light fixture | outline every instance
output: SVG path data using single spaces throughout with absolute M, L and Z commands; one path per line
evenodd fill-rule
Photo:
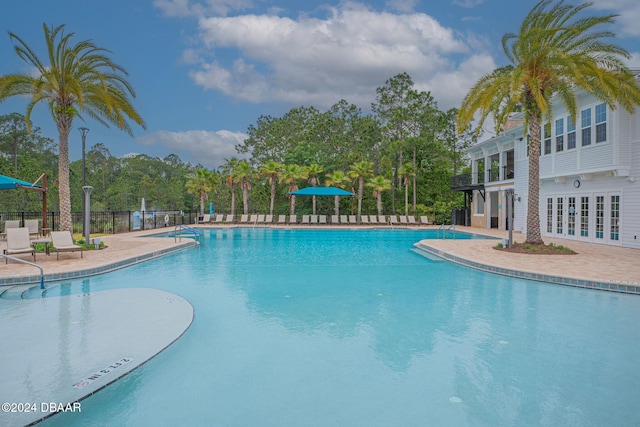
M 636 177 L 631 176 L 626 179 L 628 181 L 626 182 L 633 183 L 634 183 L 636 179 L 634 178 Z

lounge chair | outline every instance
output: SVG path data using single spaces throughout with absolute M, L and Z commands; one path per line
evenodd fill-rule
M 309 224 L 310 222 L 310 216 L 308 215 L 303 215 L 302 218 L 302 224 Z
M 33 238 L 37 238 L 39 237 L 41 233 L 40 234 L 39 220 L 35 219 L 27 219 L 29 220 L 25 220 L 25 226 L 29 231 L 30 236 L 33 240 Z
M 383 224 L 387 224 L 387 221 L 385 215 L 379 215 L 378 218 L 378 223 Z
M 426 224 L 424 225 L 431 224 L 427 216 L 420 216 L 420 220 L 421 224 Z
M 318 224 L 318 215 L 312 215 L 311 214 L 310 219 L 311 224 Z
M 331 223 L 336 225 L 339 224 L 339 215 L 331 215 Z
M 202 223 L 210 223 L 211 221 L 211 215 L 209 214 L 204 214 L 202 218 L 201 224 Z
M 242 223 L 247 223 L 248 221 L 249 216 L 243 214 L 243 216 L 242 214 L 239 222 Z
M 347 215 L 340 215 L 340 223 L 343 224 L 347 224 L 349 222 L 347 218 Z
M 265 222 L 265 215 L 263 214 L 259 214 L 257 217 L 257 223 L 264 224 Z
M 361 215 L 361 223 L 364 224 L 369 224 L 369 219 L 368 215 Z
M 289 218 L 289 224 L 296 224 L 297 222 L 297 215 L 290 215 Z
M 29 229 L 25 227 L 21 227 L 19 228 L 8 228 L 6 231 L 7 243 L 7 247 L 4 251 L 4 254 L 9 255 L 22 254 L 27 253 L 32 254 L 35 263 L 36 259 L 35 248 L 31 246 L 31 243 L 29 233 Z M 8 263 L 8 259 L 6 257 L 4 262 Z
M 251 216 L 250 214 L 250 218 L 249 222 L 252 224 L 256 224 L 258 221 L 258 215 L 256 214 L 252 214 Z
M 415 216 L 411 215 L 409 216 L 407 216 L 408 223 L 411 225 L 416 225 L 416 220 Z
M 265 215 L 265 219 L 264 222 L 267 223 L 273 223 L 273 215 Z
M 222 223 L 224 220 L 224 214 L 218 214 L 216 217 L 215 222 L 218 223 Z
M 9 220 L 5 221 L 5 229 L 3 234 L 2 232 L 0 236 L 2 240 L 6 240 L 6 233 L 7 229 L 12 228 L 19 228 L 20 226 L 20 220 Z
M 83 249 L 81 246 L 74 244 L 72 236 L 69 231 L 51 231 L 51 247 L 56 249 L 57 259 L 59 259 L 60 252 L 71 252 L 80 251 L 81 255 L 81 258 L 83 258 Z
M 377 216 L 375 215 L 370 215 L 369 218 L 369 222 L 372 224 L 376 224 L 378 223 Z
M 394 224 L 398 223 L 398 220 L 396 215 L 390 215 L 389 218 L 389 224 Z
M 407 216 L 402 216 L 402 215 L 398 218 L 400 219 L 400 223 L 403 224 L 408 224 Z
M 355 224 L 359 223 L 357 221 L 357 216 L 355 215 L 349 215 L 349 224 Z
M 286 224 L 286 215 L 278 215 L 278 219 L 277 223 L 280 224 Z
M 320 225 L 321 224 L 327 224 L 327 215 L 320 215 L 318 217 Z
M 233 223 L 234 221 L 234 215 L 230 214 L 228 214 L 226 218 L 226 223 Z

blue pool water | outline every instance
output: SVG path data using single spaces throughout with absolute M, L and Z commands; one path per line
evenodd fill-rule
M 416 241 L 434 236 L 425 231 L 389 230 L 376 231 L 235 229 L 205 231 L 202 246 L 105 275 L 64 283 L 47 291 L 47 296 L 131 287 L 148 287 L 171 291 L 189 300 L 195 308 L 195 322 L 179 340 L 137 370 L 82 402 L 82 414 L 60 414 L 44 421 L 43 426 L 125 425 L 256 426 L 640 426 L 639 395 L 640 297 L 532 282 L 484 273 L 445 262 L 434 262 L 410 251 Z

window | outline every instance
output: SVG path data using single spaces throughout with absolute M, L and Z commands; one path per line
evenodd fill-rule
M 581 112 L 582 146 L 587 146 L 591 144 L 591 108 L 587 108 Z
M 567 150 L 576 148 L 576 126 L 574 122 L 570 116 L 568 117 L 567 118 Z
M 581 237 L 588 237 L 589 233 L 589 197 L 584 195 L 581 199 L 581 208 L 580 223 Z
M 568 200 L 568 234 L 571 235 L 575 235 L 575 209 L 576 201 L 575 197 L 569 197 Z
M 562 152 L 564 149 L 564 119 L 560 118 L 562 119 L 557 119 L 555 124 L 556 144 L 556 152 Z
M 604 239 L 604 196 L 596 196 L 596 215 L 595 234 L 596 239 Z
M 606 113 L 606 106 L 604 103 L 598 105 L 595 107 L 596 139 L 596 143 L 605 142 L 607 138 L 606 139 L 607 129 L 606 118 L 607 114 Z
M 547 228 L 547 233 L 552 233 L 553 229 L 553 198 L 547 198 L 547 225 L 546 230 Z
M 477 192 L 474 192 L 473 200 L 475 205 L 475 213 L 478 214 L 484 214 L 484 200 L 482 197 L 480 192 L 476 191 Z
M 543 154 L 547 155 L 551 153 L 551 124 L 547 122 L 544 126 L 544 149 Z
M 557 197 L 557 209 L 556 230 L 557 234 L 562 234 L 563 232 L 563 200 L 565 200 L 561 197 Z
M 610 236 L 611 240 L 619 240 L 619 228 L 620 206 L 620 195 L 615 195 L 611 197 L 611 217 L 610 232 Z

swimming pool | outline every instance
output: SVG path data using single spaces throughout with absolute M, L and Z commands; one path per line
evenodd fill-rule
M 67 281 L 47 291 L 46 297 L 128 287 L 149 287 L 173 292 L 189 300 L 195 308 L 195 320 L 182 338 L 140 368 L 82 402 L 82 414 L 60 414 L 44 421 L 43 426 L 110 425 L 115 419 L 121 425 L 374 426 L 618 425 L 640 425 L 637 359 L 640 354 L 639 301 L 636 296 L 550 285 L 483 273 L 446 262 L 431 261 L 412 252 L 413 242 L 430 237 L 432 232 L 405 230 L 338 230 L 206 229 L 201 247 L 89 279 Z

